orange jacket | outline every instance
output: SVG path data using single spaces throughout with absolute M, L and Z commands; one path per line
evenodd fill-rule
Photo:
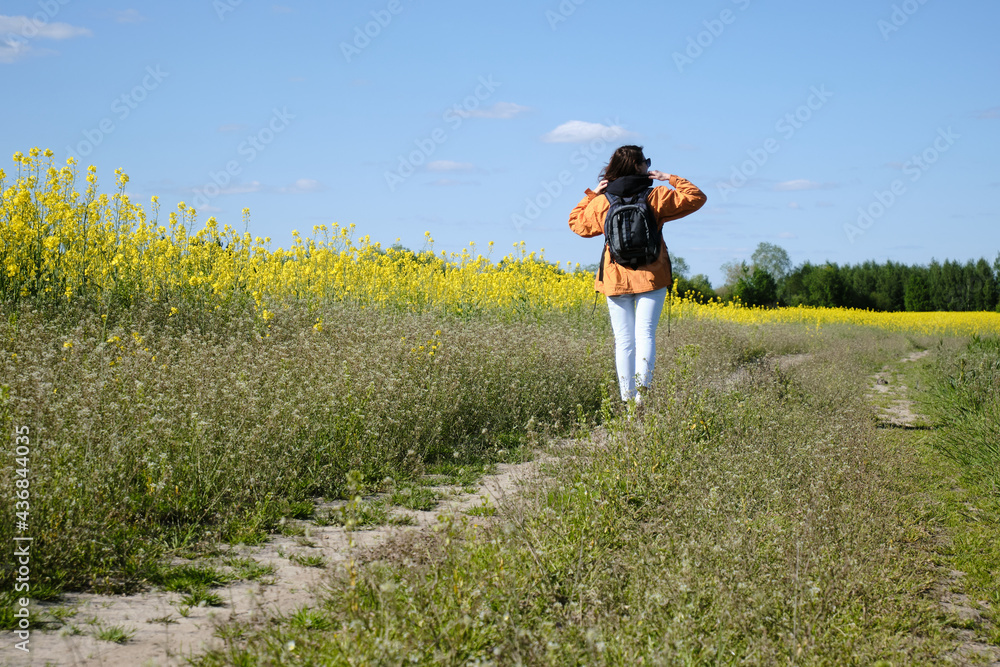
M 606 246 L 603 259 L 604 265 L 603 281 L 595 278 L 595 290 L 608 296 L 642 293 L 672 286 L 672 277 L 665 240 L 658 258 L 655 262 L 633 270 L 613 262 Z M 656 215 L 658 226 L 662 229 L 663 223 L 681 218 L 698 210 L 707 200 L 706 195 L 697 187 L 685 179 L 672 175 L 669 182 L 675 189 L 662 186 L 654 188 L 648 197 L 648 201 Z M 605 196 L 596 194 L 588 188 L 585 196 L 570 214 L 569 226 L 577 235 L 587 238 L 604 234 L 604 222 L 611 205 Z

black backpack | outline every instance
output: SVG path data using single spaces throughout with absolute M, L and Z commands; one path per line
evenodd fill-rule
M 654 213 L 648 202 L 648 197 L 653 188 L 649 188 L 642 193 L 626 198 L 604 193 L 610 203 L 604 225 L 604 233 L 606 237 L 606 246 L 609 250 L 612 261 L 632 269 L 647 265 L 658 259 L 662 243 L 662 235 Z M 604 255 L 602 249 L 601 272 L 602 277 Z

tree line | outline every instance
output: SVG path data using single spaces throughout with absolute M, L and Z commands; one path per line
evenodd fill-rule
M 674 260 L 678 291 L 682 294 L 689 293 L 704 298 L 738 299 L 745 304 L 759 306 L 798 306 L 845 307 L 887 311 L 1000 311 L 1000 255 L 991 263 L 985 259 L 964 262 L 932 260 L 929 265 L 908 265 L 891 261 L 880 263 L 869 261 L 857 265 L 817 264 L 806 262 L 793 268 L 786 252 L 776 245 L 761 242 L 749 262 L 732 262 L 722 266 L 727 283 L 715 290 L 704 275 L 687 276 L 687 263 L 681 257 Z

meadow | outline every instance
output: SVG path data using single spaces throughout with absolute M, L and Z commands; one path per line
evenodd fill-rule
M 146 209 L 126 196 L 127 175 L 118 172 L 113 195 L 101 194 L 92 168 L 78 192 L 76 165 L 54 168 L 49 152 L 16 154 L 14 174 L 0 173 L 0 418 L 5 432 L 29 427 L 33 600 L 57 600 L 64 591 L 132 592 L 165 583 L 175 557 L 196 559 L 221 544 L 260 544 L 288 518 L 308 518 L 316 501 L 384 493 L 432 475 L 473 475 L 550 450 L 559 464 L 544 464 L 545 480 L 484 523 L 455 518 L 437 531 L 362 558 L 351 570 L 331 570 L 325 604 L 264 626 L 231 628 L 227 648 L 201 657 L 200 664 L 880 664 L 948 664 L 964 629 L 985 644 L 1000 645 L 1000 529 L 1000 437 L 1000 313 L 893 313 L 821 308 L 759 309 L 673 296 L 670 334 L 661 326 L 658 380 L 643 418 L 631 420 L 615 399 L 609 318 L 594 298 L 592 274 L 552 264 L 521 245 L 497 261 L 471 247 L 457 254 L 405 250 L 355 238 L 353 227 L 317 227 L 286 250 L 208 219 L 199 230 L 197 212 L 182 203 L 161 222 L 156 199 Z M 925 417 L 921 428 L 887 428 L 871 395 L 872 374 L 917 350 L 931 350 L 927 361 L 898 367 Z M 966 575 L 948 585 L 983 604 L 973 624 L 942 612 L 938 590 L 953 569 Z M 17 486 L 3 484 L 0 540 L 13 543 Z M 4 628 L 14 627 L 10 597 L 16 572 L 8 563 L 2 577 Z

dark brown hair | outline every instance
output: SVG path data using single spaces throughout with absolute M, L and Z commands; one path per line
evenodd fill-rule
M 641 146 L 627 145 L 618 148 L 602 171 L 600 176 L 601 180 L 613 181 L 624 176 L 635 175 L 644 175 L 648 172 L 649 168 Z

